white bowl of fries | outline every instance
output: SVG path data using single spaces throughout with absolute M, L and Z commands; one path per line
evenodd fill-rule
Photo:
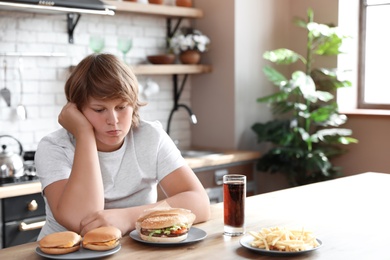
M 287 255 L 307 253 L 316 250 L 322 246 L 322 241 L 316 238 L 311 231 L 300 229 L 291 229 L 283 227 L 271 227 L 269 228 L 263 228 L 259 231 L 249 231 L 247 235 L 240 240 L 241 245 L 251 250 L 270 255 Z

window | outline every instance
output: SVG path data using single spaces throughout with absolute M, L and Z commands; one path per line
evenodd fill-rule
M 360 0 L 359 35 L 359 47 L 358 84 L 358 97 L 357 108 L 368 109 L 390 109 L 390 34 L 387 26 L 390 24 L 390 0 Z

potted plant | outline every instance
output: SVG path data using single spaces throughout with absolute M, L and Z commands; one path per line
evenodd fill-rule
M 338 78 L 339 71 L 335 69 L 313 68 L 315 56 L 329 56 L 341 54 L 340 49 L 342 42 L 346 37 L 339 34 L 336 27 L 315 23 L 313 19 L 313 12 L 310 8 L 307 12 L 308 20 L 296 19 L 294 24 L 307 30 L 306 57 L 288 49 L 283 48 L 265 52 L 263 58 L 277 64 L 287 65 L 297 62 L 303 62 L 306 71 L 295 71 L 289 79 L 275 69 L 267 65 L 262 69 L 266 76 L 279 89 L 276 93 L 257 99 L 257 102 L 266 103 L 271 105 L 275 119 L 265 123 L 255 123 L 251 129 L 256 133 L 258 142 L 269 142 L 274 145 L 257 161 L 257 169 L 262 172 L 281 173 L 286 175 L 291 185 L 296 186 L 331 179 L 341 175 L 341 170 L 332 164 L 330 159 L 347 151 L 341 146 L 357 142 L 357 140 L 351 137 L 352 131 L 339 127 L 346 122 L 347 117 L 339 113 L 334 94 L 337 89 L 351 86 L 351 82 Z
M 179 55 L 180 61 L 184 64 L 195 64 L 199 63 L 200 59 L 200 53 L 207 51 L 210 43 L 210 39 L 200 31 L 192 28 L 182 27 L 179 33 L 174 35 L 169 41 L 169 45 L 171 49 L 174 53 Z

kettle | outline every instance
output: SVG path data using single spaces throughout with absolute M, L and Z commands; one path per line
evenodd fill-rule
M 23 148 L 21 143 L 15 138 L 9 135 L 1 135 L 0 138 L 6 137 L 14 139 L 19 145 L 19 154 L 7 151 L 7 145 L 4 144 L 1 146 L 2 150 L 0 154 L 0 178 L 18 178 L 23 176 L 24 174 L 24 161 L 22 156 L 23 152 Z

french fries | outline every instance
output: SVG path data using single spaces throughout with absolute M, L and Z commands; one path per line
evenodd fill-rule
M 263 228 L 258 232 L 250 231 L 249 234 L 253 236 L 254 240 L 249 244 L 253 247 L 268 250 L 273 250 L 289 252 L 295 252 L 308 250 L 319 246 L 319 244 L 311 231 L 305 231 L 302 227 L 302 230 L 296 230 L 280 227 L 273 227 L 269 228 Z

